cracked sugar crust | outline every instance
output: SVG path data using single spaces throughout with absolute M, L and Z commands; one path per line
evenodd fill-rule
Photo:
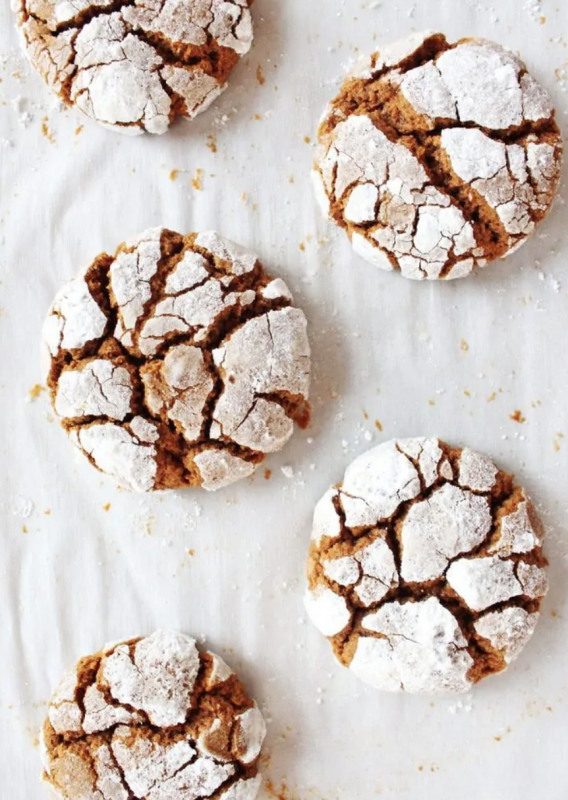
M 339 93 L 325 111 L 318 133 L 318 149 L 313 174 L 316 195 L 326 215 L 346 231 L 357 254 L 384 270 L 397 270 L 410 279 L 451 279 L 465 277 L 475 269 L 512 252 L 522 244 L 548 212 L 558 189 L 562 157 L 562 141 L 548 93 L 529 75 L 524 64 L 512 52 L 491 41 L 465 38 L 452 45 L 439 33 L 416 34 L 362 60 L 347 77 Z
M 222 659 L 212 653 L 199 651 L 194 639 L 174 631 L 158 631 L 151 636 L 115 643 L 79 660 L 64 676 L 52 696 L 41 736 L 45 779 L 58 797 L 68 800 L 177 800 L 196 800 L 213 796 L 218 800 L 254 800 L 262 781 L 257 765 L 266 731 L 265 723 L 256 703 L 249 697 L 237 677 Z
M 114 256 L 100 254 L 86 270 L 59 291 L 44 324 L 44 342 L 49 354 L 48 385 L 53 406 L 73 442 L 98 469 L 115 477 L 124 487 L 140 491 L 198 486 L 214 491 L 252 474 L 267 454 L 280 450 L 292 435 L 295 423 L 306 428 L 310 418 L 309 400 L 310 350 L 304 313 L 293 306 L 291 294 L 283 280 L 271 278 L 253 253 L 211 231 L 185 236 L 157 227 L 120 246 Z
M 508 473 L 500 471 L 489 458 L 468 448 L 457 449 L 431 437 L 389 441 L 361 455 L 347 469 L 342 483 L 329 490 L 316 506 L 307 568 L 308 584 L 304 605 L 313 623 L 330 641 L 337 659 L 365 682 L 382 690 L 418 693 L 460 693 L 487 676 L 503 671 L 529 641 L 538 620 L 541 603 L 547 591 L 546 561 L 542 549 L 544 529 L 529 498 Z
M 250 10 L 253 0 L 12 0 L 26 53 L 32 64 L 49 86 L 67 105 L 76 107 L 102 125 L 127 134 L 164 133 L 177 116 L 192 118 L 207 108 L 226 88 L 229 75 L 240 58 L 250 50 L 253 37 L 252 19 Z

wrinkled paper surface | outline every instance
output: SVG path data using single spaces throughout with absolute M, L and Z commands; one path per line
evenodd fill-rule
M 192 123 L 180 122 L 166 136 L 129 138 L 108 132 L 73 110 L 61 110 L 21 56 L 7 3 L 0 10 L 0 777 L 2 797 L 34 800 L 43 797 L 36 735 L 52 688 L 69 663 L 107 642 L 169 626 L 194 634 L 239 670 L 269 720 L 264 771 L 271 784 L 262 796 L 302 800 L 370 800 L 374 798 L 461 800 L 564 800 L 568 783 L 566 751 L 568 626 L 567 575 L 568 376 L 565 356 L 568 309 L 566 191 L 531 241 L 511 258 L 471 278 L 443 285 L 417 284 L 380 271 L 353 255 L 344 236 L 322 220 L 308 180 L 316 122 L 350 63 L 379 44 L 425 28 L 443 29 L 451 40 L 472 34 L 496 39 L 521 52 L 535 76 L 552 92 L 561 123 L 568 132 L 568 4 L 506 0 L 493 4 L 448 0 L 434 3 L 302 0 L 255 0 L 256 42 L 219 102 Z M 120 491 L 78 455 L 55 420 L 40 385 L 39 342 L 42 319 L 58 287 L 102 250 L 112 251 L 123 240 L 159 223 L 183 231 L 214 228 L 256 250 L 271 273 L 285 278 L 309 318 L 314 367 L 312 428 L 297 434 L 283 453 L 269 458 L 255 478 L 213 495 L 192 491 L 144 497 Z M 302 604 L 304 563 L 314 503 L 359 452 L 390 437 L 432 434 L 485 451 L 524 483 L 543 514 L 548 530 L 551 588 L 536 635 L 513 667 L 461 698 L 429 698 L 383 694 L 366 687 L 333 660 L 329 645 L 307 620 Z

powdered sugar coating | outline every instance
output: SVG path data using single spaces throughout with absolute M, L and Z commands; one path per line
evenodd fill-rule
M 454 449 L 437 439 L 418 438 L 386 442 L 360 456 L 347 468 L 343 482 L 325 494 L 316 507 L 308 567 L 307 612 L 318 629 L 331 640 L 336 656 L 366 682 L 380 689 L 432 693 L 464 692 L 486 675 L 503 670 L 531 636 L 547 586 L 542 527 L 526 494 L 485 456 L 468 448 Z
M 325 214 L 346 230 L 356 253 L 383 270 L 398 270 L 409 279 L 458 279 L 517 248 L 547 213 L 557 190 L 563 146 L 549 97 L 514 54 L 493 42 L 470 38 L 450 46 L 440 33 L 415 34 L 365 59 L 348 75 L 340 93 L 326 109 L 318 132 L 319 145 L 313 175 L 317 199 Z M 519 132 L 513 142 L 506 136 Z
M 412 461 L 398 448 L 396 441 L 392 441 L 365 453 L 357 459 L 347 468 L 339 495 L 344 512 L 346 525 L 351 528 L 374 525 L 378 520 L 385 519 L 393 515 L 401 504 L 416 497 L 420 492 L 420 481 L 418 472 Z
M 71 432 L 71 438 L 74 444 L 84 452 L 100 470 L 116 478 L 120 484 L 134 491 L 151 491 L 157 474 L 156 448 L 152 443 L 138 437 L 130 425 L 122 426 L 109 422 L 79 428 Z
M 346 601 L 332 590 L 320 586 L 306 593 L 304 601 L 306 609 L 312 621 L 324 636 L 334 636 L 342 631 L 350 621 L 351 615 Z
M 466 648 L 467 643 L 455 618 L 435 597 L 426 600 L 408 604 L 389 603 L 376 612 L 365 617 L 363 627 L 367 630 L 381 634 L 381 639 L 361 638 L 350 667 L 356 675 L 377 688 L 390 691 L 402 689 L 411 693 L 456 693 L 469 691 L 468 673 L 474 662 Z
M 190 706 L 193 689 L 199 667 L 199 655 L 194 641 L 181 634 L 161 631 L 137 643 L 133 659 L 128 645 L 121 645 L 115 648 L 112 654 L 106 656 L 102 675 L 112 696 L 121 703 L 144 711 L 151 723 L 159 727 L 169 727 L 183 722 Z
M 427 499 L 415 503 L 409 510 L 402 522 L 400 536 L 402 553 L 401 566 L 401 575 L 404 580 L 411 582 L 422 582 L 436 579 L 443 574 L 451 560 L 461 553 L 470 551 L 483 542 L 490 531 L 492 522 L 489 504 L 485 498 L 457 487 L 450 483 L 446 483 L 434 491 Z
M 334 559 L 327 559 L 322 562 L 324 573 L 330 580 L 342 586 L 354 586 L 355 595 L 362 605 L 366 607 L 378 602 L 394 587 L 398 584 L 398 573 L 393 554 L 385 539 L 379 536 L 370 543 L 356 551 L 353 556 L 347 556 Z
M 291 395 L 307 396 L 309 389 L 310 354 L 306 332 L 307 323 L 303 313 L 293 307 L 271 312 L 247 322 L 224 341 L 222 346 L 213 352 L 213 358 L 223 379 L 224 389 L 218 400 L 213 416 L 214 421 L 218 424 L 217 435 L 229 437 L 240 445 L 265 452 L 279 451 L 293 433 L 293 422 L 278 403 L 266 398 L 285 391 Z
M 203 488 L 210 491 L 215 491 L 226 487 L 235 482 L 251 476 L 256 468 L 255 464 L 246 461 L 223 450 L 204 450 L 196 455 L 193 460 L 198 470 Z
M 44 325 L 52 363 L 48 379 L 55 409 L 73 440 L 99 469 L 116 477 L 123 486 L 140 491 L 189 485 L 218 489 L 252 474 L 265 455 L 280 450 L 292 435 L 295 421 L 305 426 L 309 413 L 310 350 L 305 315 L 291 305 L 291 294 L 282 280 L 268 277 L 254 253 L 210 231 L 185 237 L 157 226 L 120 246 L 115 256 L 100 255 L 87 270 L 59 293 Z
M 68 800 L 126 800 L 134 796 L 143 800 L 200 800 L 213 794 L 221 799 L 253 800 L 261 783 L 256 766 L 266 731 L 265 723 L 256 704 L 248 698 L 238 680 L 220 658 L 208 653 L 200 654 L 193 639 L 173 631 L 159 631 L 146 638 L 117 643 L 94 655 L 81 660 L 65 677 L 52 699 L 42 734 L 46 772 L 44 776 L 57 795 Z M 72 719 L 70 727 L 58 712 L 62 703 L 73 703 L 75 697 L 84 695 L 84 707 L 79 705 L 79 725 Z M 200 674 L 207 675 L 207 687 L 199 686 L 197 680 Z M 223 673 L 224 679 L 220 685 L 212 676 L 215 671 Z
M 457 559 L 449 568 L 447 575 L 448 584 L 462 597 L 470 608 L 475 611 L 482 611 L 489 607 L 508 600 L 523 593 L 522 585 L 517 579 L 515 573 L 515 566 L 513 562 L 501 559 L 497 556 Z
M 231 786 L 223 795 L 224 800 L 254 800 L 256 797 L 259 791 L 261 783 L 261 776 L 257 776 L 253 778 L 238 781 Z
M 89 416 L 103 416 L 122 421 L 130 411 L 132 392 L 132 384 L 128 370 L 115 366 L 112 362 L 101 359 L 95 359 L 85 365 L 81 370 L 64 370 L 59 378 L 55 400 L 55 410 L 59 416 L 71 418 Z
M 15 0 L 14 5 L 28 58 L 47 83 L 67 103 L 75 106 L 102 125 L 127 134 L 164 133 L 177 114 L 192 118 L 207 108 L 226 87 L 229 74 L 239 57 L 249 52 L 253 37 L 252 20 L 248 0 L 162 0 L 123 2 L 96 1 L 64 2 L 57 0 Z
M 99 338 L 103 335 L 107 324 L 107 318 L 92 296 L 82 275 L 67 284 L 63 289 L 59 291 L 44 324 L 43 337 L 51 355 L 55 355 L 62 348 L 70 350 L 82 348 L 90 342 Z
M 481 636 L 490 641 L 495 648 L 503 653 L 507 663 L 511 663 L 517 657 L 532 635 L 538 621 L 538 613 L 529 614 L 524 609 L 515 607 L 508 607 L 499 612 L 490 612 L 481 617 L 475 625 L 476 632 Z
M 498 527 L 498 536 L 494 544 L 490 545 L 489 552 L 499 552 L 507 555 L 511 553 L 526 553 L 542 545 L 543 534 L 531 509 L 528 499 L 523 494 L 523 499 L 518 505 L 515 511 L 504 516 L 500 519 Z
M 497 468 L 489 458 L 468 448 L 464 448 L 462 451 L 459 464 L 459 474 L 458 478 L 460 486 L 479 492 L 488 492 L 495 486 L 496 476 L 498 472 Z
M 314 513 L 312 533 L 312 538 L 318 545 L 324 536 L 333 539 L 339 537 L 341 530 L 341 520 L 335 504 L 339 496 L 336 490 L 332 489 L 326 492 L 316 506 Z
M 533 143 L 530 136 L 526 152 L 519 144 L 508 145 L 494 140 L 479 130 L 464 128 L 453 128 L 442 132 L 441 145 L 449 158 L 452 169 L 458 177 L 473 187 L 497 213 L 504 229 L 510 236 L 510 245 L 518 244 L 517 235 L 528 236 L 534 228 L 533 212 L 546 211 L 547 201 L 542 204 L 538 198 L 546 198 L 549 181 L 528 164 L 529 149 Z M 550 151 L 549 160 L 554 161 L 554 148 L 545 145 Z M 516 172 L 510 168 L 512 163 Z
M 255 703 L 252 707 L 236 718 L 236 736 L 238 744 L 238 757 L 242 764 L 247 765 L 255 761 L 260 754 L 262 744 L 266 735 L 266 725 L 263 716 Z

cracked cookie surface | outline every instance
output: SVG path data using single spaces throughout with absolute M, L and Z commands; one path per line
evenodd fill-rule
M 541 602 L 547 591 L 546 560 L 541 549 L 545 531 L 525 491 L 486 457 L 467 448 L 455 449 L 436 439 L 418 438 L 389 441 L 363 454 L 348 467 L 342 483 L 326 493 L 316 507 L 307 571 L 306 609 L 313 623 L 331 642 L 336 658 L 365 682 L 382 690 L 418 693 L 461 693 L 486 676 L 503 671 L 514 660 L 532 635 L 538 619 Z
M 397 270 L 411 280 L 464 278 L 476 268 L 514 252 L 548 213 L 557 190 L 562 160 L 562 141 L 550 98 L 513 53 L 490 40 L 464 39 L 451 46 L 441 33 L 415 34 L 362 60 L 347 77 L 339 93 L 325 111 L 318 133 L 318 150 L 312 175 L 317 197 L 326 215 L 346 231 L 358 255 L 384 270 Z
M 200 652 L 192 638 L 173 631 L 158 631 L 150 636 L 107 645 L 101 652 L 81 658 L 64 676 L 52 696 L 41 736 L 44 778 L 58 797 L 70 800 L 198 800 L 209 796 L 219 800 L 255 800 L 261 781 L 257 765 L 266 731 L 264 720 L 255 702 L 248 696 L 238 678 L 222 659 L 210 652 Z
M 102 125 L 126 134 L 164 133 L 177 116 L 192 118 L 207 108 L 226 87 L 230 73 L 242 55 L 249 51 L 253 37 L 252 19 L 249 7 L 254 0 L 11 0 L 16 12 L 25 50 L 33 66 L 67 105 L 74 106 Z
M 280 450 L 292 435 L 295 422 L 305 428 L 311 419 L 308 399 L 311 357 L 304 312 L 292 306 L 292 297 L 284 281 L 269 277 L 255 254 L 213 232 L 183 235 L 158 227 L 119 247 L 114 256 L 103 254 L 58 293 L 44 325 L 43 338 L 49 352 L 48 385 L 53 406 L 70 438 L 97 468 L 115 477 L 124 487 L 140 491 L 198 486 L 214 491 L 252 474 L 267 454 Z

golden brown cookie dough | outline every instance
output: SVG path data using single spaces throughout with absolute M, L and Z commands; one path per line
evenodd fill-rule
M 261 781 L 257 765 L 266 729 L 261 713 L 236 676 L 223 660 L 210 652 L 200 652 L 192 638 L 173 631 L 159 631 L 149 636 L 108 645 L 99 652 L 81 659 L 66 673 L 53 694 L 41 736 L 45 779 L 58 797 L 68 800 L 179 800 L 183 798 L 194 800 L 213 796 L 218 800 L 255 800 Z
M 98 469 L 115 477 L 124 487 L 140 491 L 200 486 L 213 491 L 252 474 L 267 454 L 281 450 L 292 434 L 295 422 L 303 428 L 309 423 L 310 350 L 304 313 L 292 305 L 292 298 L 284 281 L 269 277 L 255 254 L 213 232 L 183 235 L 158 227 L 119 247 L 115 255 L 100 254 L 85 271 L 59 291 L 43 328 L 49 363 L 48 385 L 54 409 L 74 443 Z
M 318 132 L 319 145 L 313 176 L 318 199 L 326 214 L 347 233 L 357 254 L 384 270 L 397 270 L 410 279 L 457 279 L 517 249 L 547 214 L 557 191 L 562 157 L 562 141 L 549 96 L 512 52 L 486 39 L 463 39 L 452 45 L 440 33 L 422 33 L 386 47 L 360 62 L 346 79 L 337 97 L 327 107 Z
M 177 116 L 193 117 L 206 109 L 226 87 L 229 76 L 236 63 L 251 47 L 253 35 L 250 7 L 252 0 L 106 0 L 13 0 L 25 50 L 32 64 L 49 86 L 67 105 L 75 106 L 100 124 L 127 134 L 164 133 Z
M 501 672 L 516 658 L 533 633 L 547 588 L 546 561 L 542 551 L 543 527 L 530 500 L 509 474 L 499 470 L 487 457 L 468 449 L 453 448 L 437 439 L 391 440 L 363 454 L 348 467 L 342 483 L 326 493 L 316 508 L 308 566 L 306 608 L 314 624 L 330 640 L 336 657 L 363 681 L 383 690 L 419 693 L 461 693 L 491 674 Z

